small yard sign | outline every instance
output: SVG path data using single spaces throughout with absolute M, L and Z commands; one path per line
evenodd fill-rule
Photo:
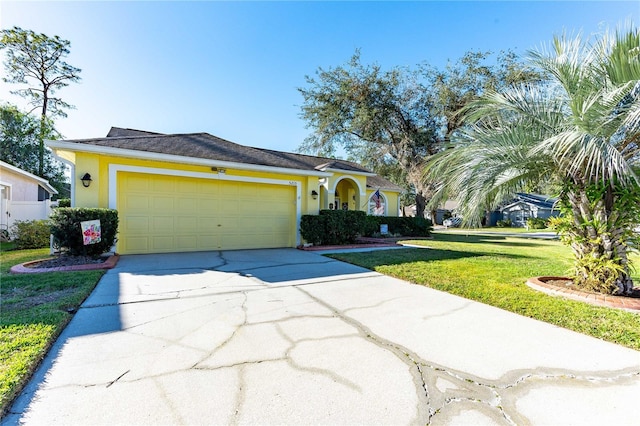
M 87 245 L 99 243 L 101 240 L 101 229 L 100 220 L 92 220 L 90 221 L 84 221 L 80 223 L 81 225 L 83 237 L 83 244 Z

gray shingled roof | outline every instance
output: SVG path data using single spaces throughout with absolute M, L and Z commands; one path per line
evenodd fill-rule
M 373 173 L 356 163 L 337 159 L 331 159 L 295 153 L 290 153 L 241 145 L 206 133 L 178 134 L 162 134 L 133 129 L 128 129 L 112 127 L 107 136 L 103 138 L 65 140 L 65 142 L 81 145 L 89 145 L 110 148 L 123 149 L 188 157 L 292 169 L 314 171 L 334 169 L 357 173 Z M 379 176 L 367 176 L 367 187 L 395 190 L 402 190 L 398 186 Z M 369 185 L 370 178 L 374 183 Z
M 401 187 L 390 181 L 380 176 L 377 175 L 373 176 L 368 176 L 366 182 L 367 188 L 374 189 L 390 190 L 395 191 L 402 192 L 403 190 Z
M 330 163 L 333 168 L 352 172 L 367 173 L 371 172 L 355 163 L 342 160 L 336 160 L 293 153 L 289 153 L 240 145 L 206 133 L 180 134 L 144 134 L 144 132 L 130 129 L 117 129 L 112 129 L 109 134 L 129 134 L 125 136 L 113 136 L 102 138 L 67 140 L 65 142 L 78 144 L 139 151 L 222 161 L 305 170 L 320 170 L 320 166 Z M 134 136 L 130 135 L 139 132 L 143 134 Z
M 156 135 L 160 135 L 160 133 L 146 131 L 134 129 L 114 127 L 112 127 L 106 137 L 118 137 L 135 136 Z

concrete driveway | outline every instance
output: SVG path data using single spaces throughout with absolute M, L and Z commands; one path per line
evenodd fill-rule
M 640 353 L 471 301 L 395 279 L 307 252 L 286 249 L 161 255 L 123 256 L 117 267 L 107 273 L 58 340 L 44 364 L 1 424 L 464 424 L 637 424 L 640 417 Z

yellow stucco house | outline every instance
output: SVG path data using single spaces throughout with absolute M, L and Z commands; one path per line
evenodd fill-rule
M 366 211 L 375 215 L 397 216 L 401 188 L 352 162 L 244 146 L 204 133 L 167 135 L 130 129 L 112 128 L 107 137 L 77 140 L 46 141 L 57 157 L 71 167 L 72 175 L 71 195 L 72 206 L 113 208 L 118 210 L 120 223 L 116 250 L 123 254 L 286 247 L 294 247 L 301 243 L 299 225 L 302 214 L 317 214 L 320 209 L 337 208 Z

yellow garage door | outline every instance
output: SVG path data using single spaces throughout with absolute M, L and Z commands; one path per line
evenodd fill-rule
M 118 209 L 120 221 L 118 240 L 118 252 L 125 254 L 261 248 L 290 247 L 295 245 L 296 225 L 296 198 L 295 187 L 291 186 L 212 180 L 170 176 L 119 172 L 118 177 Z

